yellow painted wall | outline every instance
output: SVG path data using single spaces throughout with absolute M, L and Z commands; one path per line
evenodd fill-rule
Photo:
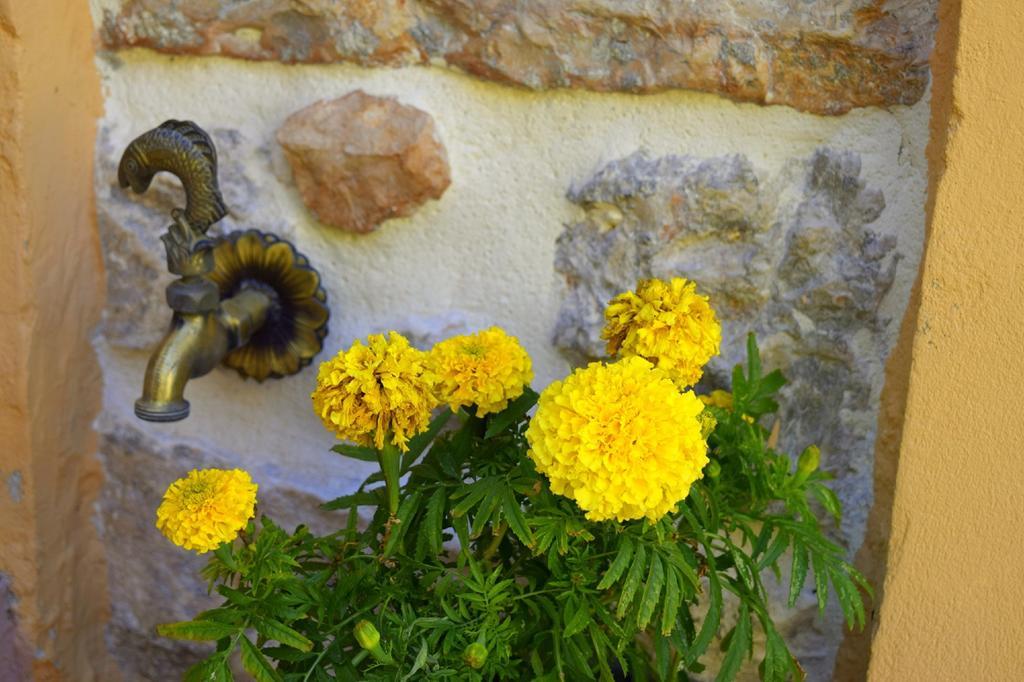
M 93 201 L 92 163 L 97 115 L 101 108 L 98 78 L 94 67 L 90 16 L 85 3 L 56 0 L 0 0 L 0 568 L 15 595 L 14 614 L 21 640 L 0 657 L 0 680 L 16 680 L 31 672 L 32 680 L 116 680 L 106 653 L 103 626 L 107 614 L 106 569 L 94 522 L 93 503 L 102 484 L 91 423 L 99 408 L 101 377 L 89 337 L 99 318 L 103 299 L 102 268 Z
M 931 218 L 923 266 L 892 520 L 892 531 L 879 627 L 873 642 L 869 679 L 879 681 L 1024 680 L 1024 542 L 1020 541 L 1024 515 L 1024 167 L 1024 81 L 1018 47 L 1024 24 L 1024 3 L 1019 0 L 967 0 L 962 3 L 944 0 L 940 16 L 942 25 L 934 59 Z

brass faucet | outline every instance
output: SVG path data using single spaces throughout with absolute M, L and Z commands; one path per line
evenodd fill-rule
M 290 243 L 254 230 L 236 232 L 219 239 L 206 238 L 210 226 L 227 214 L 218 186 L 216 150 L 209 136 L 194 123 L 171 120 L 135 139 L 124 151 L 118 170 L 119 184 L 142 194 L 158 171 L 167 171 L 179 177 L 186 194 L 186 208 L 172 210 L 173 222 L 161 238 L 166 248 L 168 270 L 180 277 L 167 287 L 167 303 L 173 312 L 170 329 L 147 363 L 142 396 L 135 403 L 135 415 L 147 421 L 176 421 L 189 416 L 189 402 L 183 397 L 188 380 L 204 375 L 222 363 L 257 381 L 290 375 L 306 367 L 321 350 L 329 315 L 319 275 Z

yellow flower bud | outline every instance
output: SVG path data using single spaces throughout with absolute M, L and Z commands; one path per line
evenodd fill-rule
M 709 437 L 714 430 L 717 424 L 717 419 L 708 411 L 706 410 L 700 414 L 698 418 L 701 425 L 701 437 L 705 440 Z
M 380 633 L 373 624 L 366 620 L 361 620 L 355 626 L 354 631 L 355 637 L 360 646 L 365 649 L 371 651 L 379 647 L 380 639 Z
M 464 651 L 463 658 L 467 665 L 474 669 L 480 669 L 485 663 L 488 655 L 488 651 L 484 645 L 478 642 L 474 642 L 467 646 Z
M 820 464 L 820 450 L 816 445 L 811 445 L 804 449 L 798 459 L 796 476 L 797 480 L 801 482 L 807 479 L 813 472 L 817 470 Z
M 712 479 L 716 479 L 720 476 L 721 472 L 721 467 L 719 463 L 715 460 L 710 460 L 704 470 L 705 475 Z

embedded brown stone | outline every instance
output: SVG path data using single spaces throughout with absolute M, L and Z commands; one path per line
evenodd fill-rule
M 855 107 L 915 103 L 924 93 L 928 78 L 927 61 L 935 28 L 937 0 L 847 0 L 838 9 L 834 0 L 693 0 L 689 2 L 620 3 L 607 0 L 403 0 L 330 2 L 326 0 L 238 2 L 223 7 L 205 0 L 126 0 L 120 13 L 106 12 L 100 33 L 107 48 L 143 46 L 170 53 L 221 55 L 252 59 L 315 63 L 349 61 L 365 65 L 405 65 L 411 63 L 446 63 L 481 78 L 536 89 L 565 88 L 646 93 L 678 88 L 713 92 L 741 101 L 785 105 L 820 114 L 841 114 Z
M 291 115 L 278 131 L 277 136 L 292 169 L 295 182 L 305 204 L 320 221 L 352 232 L 363 233 L 375 230 L 385 219 L 409 215 L 426 200 L 439 198 L 451 182 L 445 150 L 436 133 L 432 117 L 423 111 L 389 98 L 374 97 L 361 91 L 356 91 L 338 99 L 318 102 Z

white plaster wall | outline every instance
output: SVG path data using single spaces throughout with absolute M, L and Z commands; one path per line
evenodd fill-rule
M 553 270 L 555 238 L 579 210 L 565 198 L 566 190 L 605 163 L 644 147 L 654 155 L 683 154 L 706 156 L 743 152 L 766 178 L 794 157 L 805 158 L 823 144 L 860 154 L 865 182 L 884 191 L 887 208 L 871 229 L 898 237 L 902 254 L 896 282 L 884 305 L 895 335 L 918 263 L 923 240 L 928 100 L 891 110 L 861 109 L 841 117 L 818 117 L 787 108 L 736 104 L 716 96 L 684 92 L 640 96 L 570 91 L 536 93 L 487 83 L 441 68 L 365 69 L 351 65 L 293 66 L 212 58 L 162 56 L 140 50 L 99 57 L 106 105 L 105 120 L 118 151 L 137 135 L 169 118 L 190 119 L 206 128 L 238 128 L 252 146 L 244 159 L 268 208 L 266 218 L 253 226 L 292 240 L 322 273 L 332 315 L 323 358 L 366 334 L 417 321 L 428 328 L 463 319 L 469 329 L 497 324 L 519 337 L 534 359 L 539 389 L 569 368 L 550 343 L 562 285 Z M 356 237 L 317 223 L 305 209 L 290 181 L 273 134 L 289 114 L 319 99 L 338 97 L 358 88 L 372 94 L 394 96 L 433 115 L 449 156 L 453 183 L 441 199 L 422 208 L 410 218 L 391 220 L 375 233 Z M 254 473 L 255 478 L 331 497 L 353 488 L 367 470 L 327 452 L 333 442 L 311 410 L 308 396 L 315 379 L 315 367 L 287 379 L 256 384 L 222 368 L 188 386 L 193 415 L 181 423 L 161 425 L 136 421 L 131 410 L 140 390 L 147 354 L 113 348 L 98 340 L 105 381 L 105 420 L 132 422 L 148 435 L 209 449 Z M 154 218 L 153 233 L 163 230 L 166 217 Z

